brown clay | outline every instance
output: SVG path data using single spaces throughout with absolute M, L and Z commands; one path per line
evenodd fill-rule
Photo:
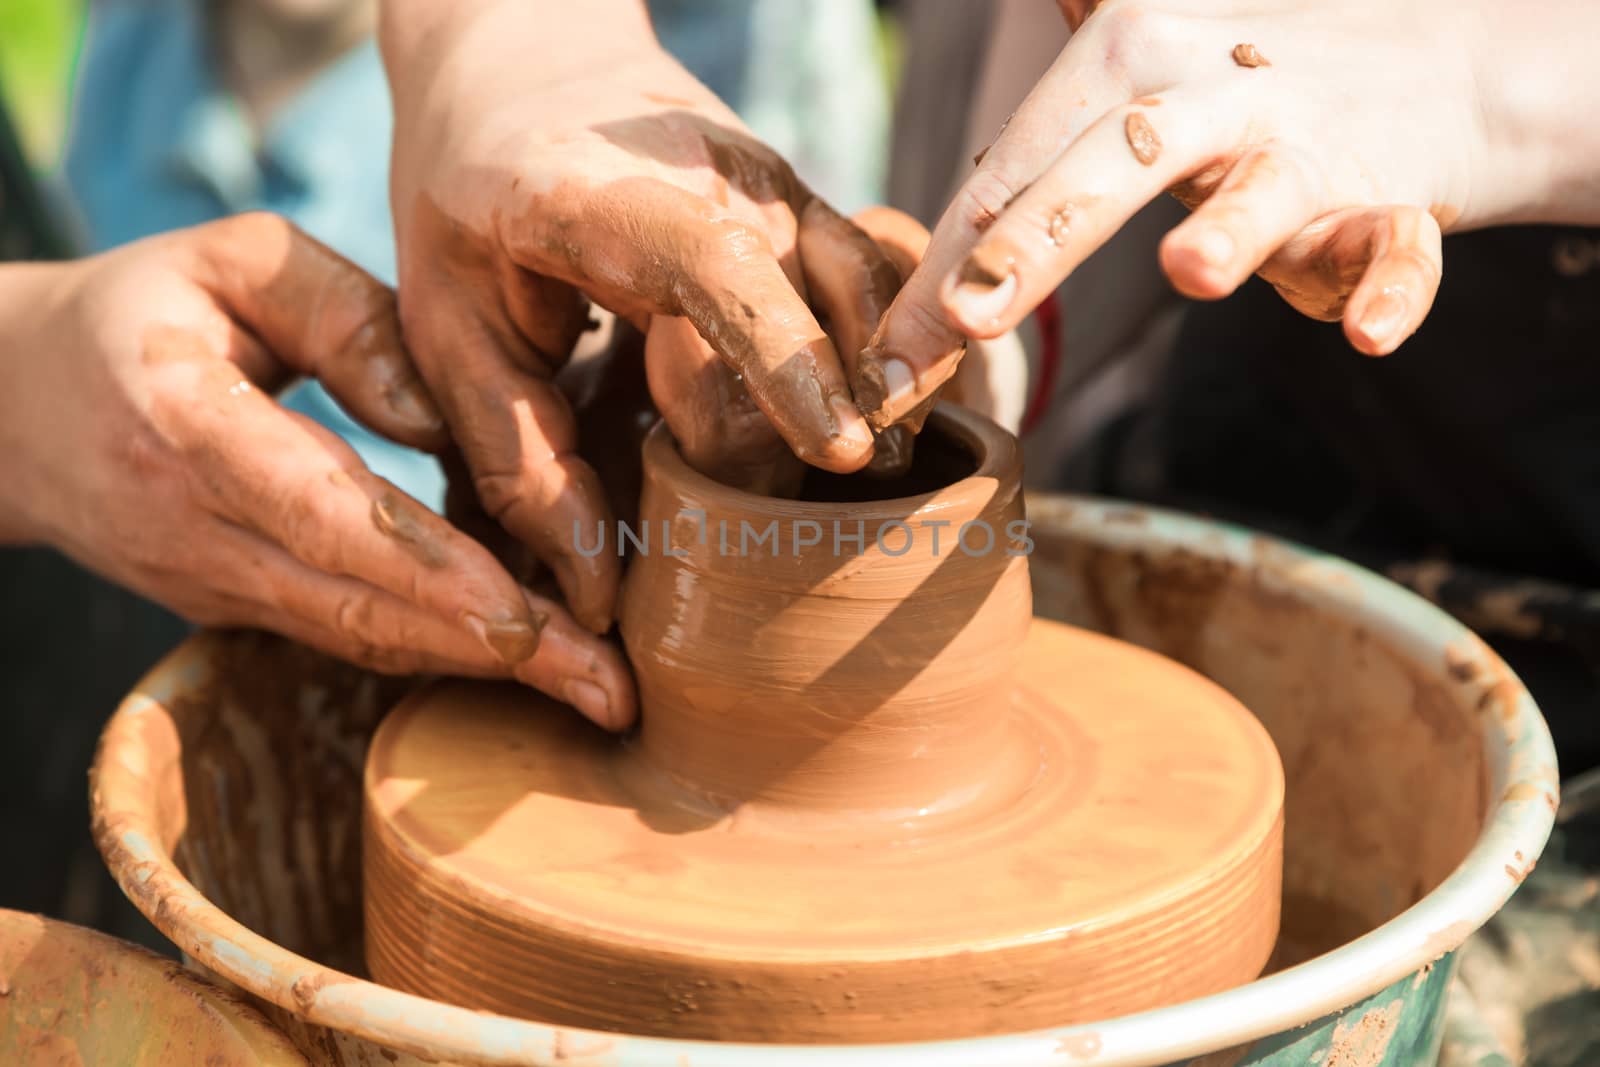
M 1072 219 L 1072 207 L 1068 205 L 1063 207 L 1052 216 L 1048 228 L 1048 234 L 1053 245 L 1057 247 L 1064 247 L 1070 234 Z
M 1127 116 L 1125 123 L 1125 136 L 1134 155 L 1140 164 L 1147 166 L 1152 165 L 1159 157 L 1162 145 L 1159 135 L 1146 117 L 1137 110 Z
M 79 1067 L 113 1063 L 133 1067 L 308 1067 L 308 1060 L 256 1008 L 176 962 L 104 934 L 32 914 L 0 909 L 0 1062 L 9 1067 Z
M 797 502 L 750 496 L 693 473 L 661 428 L 646 441 L 641 519 L 671 528 L 672 555 L 657 539 L 628 577 L 621 620 L 645 709 L 638 737 L 620 742 L 522 687 L 444 682 L 404 702 L 374 736 L 364 781 L 367 962 L 377 980 L 463 1005 L 574 1025 L 724 1040 L 875 1041 L 974 1035 L 1103 1018 L 1217 991 L 1252 978 L 1268 960 L 1278 928 L 1283 780 L 1275 749 L 1255 719 L 1221 689 L 1176 663 L 1120 642 L 1031 617 L 1016 440 L 977 416 L 946 407 L 935 413 L 896 499 L 871 499 L 882 483 L 816 476 Z M 815 522 L 828 537 L 866 527 L 865 546 L 789 548 Z M 741 520 L 775 528 L 774 541 L 750 547 Z M 976 525 L 983 522 L 998 535 L 988 552 Z
M 1235 46 L 1231 53 L 1232 59 L 1238 66 L 1248 68 L 1258 68 L 1272 65 L 1252 43 L 1242 43 Z

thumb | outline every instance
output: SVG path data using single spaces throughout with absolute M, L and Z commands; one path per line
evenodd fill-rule
M 196 279 L 242 327 L 255 336 L 279 363 L 296 373 L 316 378 L 351 414 L 372 429 L 400 443 L 427 450 L 439 449 L 448 441 L 443 420 L 403 344 L 393 291 L 351 262 L 280 217 L 260 212 L 231 217 L 198 228 Z

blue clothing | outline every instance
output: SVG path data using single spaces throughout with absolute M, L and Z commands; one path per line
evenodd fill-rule
M 387 182 L 392 121 L 387 84 L 375 43 L 368 39 L 323 70 L 274 116 L 259 138 L 237 100 L 224 88 L 211 60 L 201 6 L 189 0 L 114 0 L 92 6 L 65 157 L 65 176 L 91 247 L 97 251 L 156 233 L 259 208 L 279 213 L 390 285 L 395 281 L 395 254 Z M 346 438 L 372 469 L 434 508 L 443 504 L 443 477 L 434 458 L 387 441 L 354 422 L 317 383 L 303 383 L 283 400 Z

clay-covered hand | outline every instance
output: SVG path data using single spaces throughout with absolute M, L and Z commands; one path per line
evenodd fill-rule
M 263 627 L 379 670 L 513 677 L 566 701 L 603 725 L 622 728 L 634 717 L 633 683 L 619 654 L 582 628 L 556 603 L 530 595 L 478 544 L 368 469 L 336 434 L 277 404 L 269 395 L 299 374 L 314 376 L 356 417 L 399 443 L 438 449 L 446 440 L 443 422 L 401 343 L 392 291 L 274 216 L 247 215 L 150 239 L 79 263 L 0 266 L 0 538 L 53 544 L 85 565 L 203 624 Z
M 552 381 L 587 322 L 586 296 L 655 337 L 679 333 L 683 377 L 705 376 L 736 400 L 697 416 L 701 426 L 768 420 L 789 449 L 811 463 L 837 471 L 857 470 L 872 458 L 873 436 L 857 410 L 840 352 L 807 304 L 819 270 L 887 271 L 875 248 L 861 262 L 839 265 L 839 246 L 861 236 L 803 185 L 784 161 L 752 136 L 725 106 L 660 49 L 638 0 L 595 0 L 581 4 L 396 0 L 383 6 L 382 40 L 397 112 L 392 192 L 400 259 L 400 304 L 409 344 L 461 448 L 487 510 L 553 567 L 577 618 L 598 631 L 611 623 L 618 580 L 616 555 L 582 556 L 573 533 L 605 518 L 604 494 L 592 469 L 577 456 L 574 415 Z M 822 302 L 838 335 L 857 310 Z
M 873 358 L 885 361 L 884 377 L 899 384 L 880 420 L 910 409 L 954 372 L 963 336 L 991 337 L 1014 326 L 1142 206 L 1167 189 L 1194 210 L 1160 246 L 1161 265 L 1177 289 L 1194 298 L 1221 298 L 1258 271 L 1300 312 L 1342 325 L 1352 345 L 1371 356 L 1391 353 L 1424 320 L 1441 278 L 1441 230 L 1539 218 L 1580 221 L 1597 213 L 1600 184 L 1579 177 L 1594 174 L 1596 133 L 1586 129 L 1561 80 L 1584 86 L 1595 79 L 1587 52 L 1559 42 L 1594 32 L 1600 8 L 1581 0 L 1517 6 L 1489 0 L 1223 0 L 1065 0 L 1061 5 L 1075 31 L 1065 49 L 989 147 L 939 223 L 923 265 L 901 294 L 873 340 Z
M 656 316 L 650 323 L 644 350 L 650 393 L 690 465 L 723 483 L 766 495 L 791 496 L 797 492 L 805 470 L 774 425 L 753 401 L 743 381 L 710 355 L 687 319 Z M 811 302 L 823 313 L 834 347 L 850 369 L 921 255 L 929 238 L 926 229 L 908 215 L 886 207 L 868 208 L 847 222 L 814 200 L 808 217 L 817 224 L 800 226 L 797 249 Z M 879 433 L 868 471 L 886 476 L 902 473 L 911 461 L 911 427 L 889 426 Z M 914 423 L 918 429 L 931 403 L 918 410 Z

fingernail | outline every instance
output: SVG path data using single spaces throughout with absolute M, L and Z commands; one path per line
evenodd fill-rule
M 532 624 L 519 620 L 487 620 L 478 615 L 469 612 L 463 614 L 462 621 L 481 643 L 491 651 L 506 665 L 515 665 L 532 657 L 538 649 L 540 632 L 546 620 L 542 615 L 532 616 Z
M 911 397 L 916 387 L 916 377 L 909 364 L 903 360 L 895 357 L 887 357 L 882 365 L 884 383 L 886 394 L 886 401 L 889 405 L 896 406 Z
M 862 447 L 869 446 L 872 442 L 871 432 L 864 423 L 862 415 L 854 399 L 845 393 L 836 391 L 828 395 L 827 402 L 832 417 L 829 436 Z
M 1008 273 L 997 284 L 976 280 L 959 282 L 951 296 L 952 308 L 965 326 L 976 329 L 994 327 L 1015 300 L 1019 287 L 1015 273 Z
M 1403 288 L 1391 286 L 1383 289 L 1377 298 L 1370 303 L 1361 321 L 1361 329 L 1373 343 L 1383 346 L 1393 341 L 1404 325 L 1408 306 Z
M 393 386 L 387 393 L 386 398 L 392 410 L 403 419 L 429 432 L 438 432 L 444 429 L 443 418 L 429 394 L 420 382 L 413 379 Z
M 892 425 L 904 412 L 905 402 L 915 394 L 917 377 L 908 363 L 898 357 L 886 354 L 875 344 L 870 344 L 861 354 L 853 386 L 858 407 L 872 428 L 880 432 Z
M 604 689 L 595 683 L 578 679 L 570 679 L 562 685 L 562 698 L 586 717 L 599 724 L 610 728 L 612 721 L 611 703 L 609 697 Z
M 1225 230 L 1215 227 L 1207 227 L 1202 229 L 1193 237 L 1191 246 L 1206 265 L 1217 268 L 1226 267 L 1233 259 L 1236 247 L 1231 235 Z

